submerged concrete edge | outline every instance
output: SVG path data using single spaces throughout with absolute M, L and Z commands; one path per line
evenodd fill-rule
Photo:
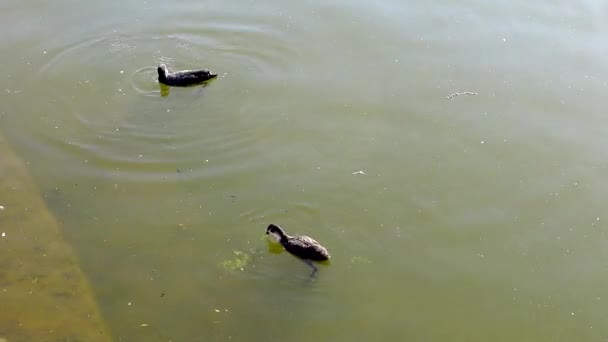
M 48 208 L 25 163 L 14 153 L 5 137 L 0 135 L 0 310 L 0 342 L 29 341 L 112 341 L 112 337 L 101 315 L 90 283 L 79 265 L 79 261 L 72 248 L 63 237 L 58 222 Z

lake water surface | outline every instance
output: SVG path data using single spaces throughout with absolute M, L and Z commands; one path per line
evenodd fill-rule
M 608 340 L 608 182 L 608 6 L 600 0 L 554 1 L 380 1 L 376 2 L 324 1 L 81 1 L 8 0 L 1 3 L 0 131 L 24 159 L 93 286 L 102 314 L 116 341 L 592 341 Z M 329 248 L 334 258 L 311 281 L 307 265 L 269 245 L 263 234 L 268 223 L 281 224 L 288 232 L 311 235 Z M 220 75 L 205 88 L 172 89 L 162 97 L 154 69 L 161 61 L 174 69 L 209 67 Z M 477 92 L 448 99 L 451 93 Z

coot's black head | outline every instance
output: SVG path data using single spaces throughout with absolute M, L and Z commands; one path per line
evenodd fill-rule
M 271 224 L 267 227 L 266 231 L 266 235 L 271 235 L 279 242 L 284 239 L 286 235 L 282 229 L 282 228 L 276 225 L 272 224 Z
M 166 77 L 169 73 L 167 66 L 164 64 L 160 64 L 157 69 L 158 73 L 159 79 L 166 79 Z

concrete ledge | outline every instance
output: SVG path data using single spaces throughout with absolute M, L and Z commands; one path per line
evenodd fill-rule
M 4 138 L 0 136 L 0 342 L 41 341 L 111 341 L 111 337 L 101 317 L 90 286 L 72 249 L 62 237 L 58 224 L 46 206 L 25 165 L 11 150 Z

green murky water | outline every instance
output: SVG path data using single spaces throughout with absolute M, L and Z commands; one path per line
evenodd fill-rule
M 608 126 L 608 7 L 600 1 L 465 1 L 382 1 L 377 3 L 249 1 L 158 1 L 54 2 L 10 0 L 0 4 L 2 55 L 0 129 L 26 162 L 93 285 L 103 315 L 116 341 L 334 340 L 499 341 L 603 341 L 608 337 L 607 206 Z M 306 265 L 284 253 L 277 253 L 261 237 L 271 221 L 292 232 L 310 234 L 332 251 L 333 261 L 310 282 Z M 173 68 L 209 67 L 221 75 L 206 88 L 174 89 L 162 98 L 153 68 L 162 61 Z M 452 93 L 477 92 L 448 99 Z

